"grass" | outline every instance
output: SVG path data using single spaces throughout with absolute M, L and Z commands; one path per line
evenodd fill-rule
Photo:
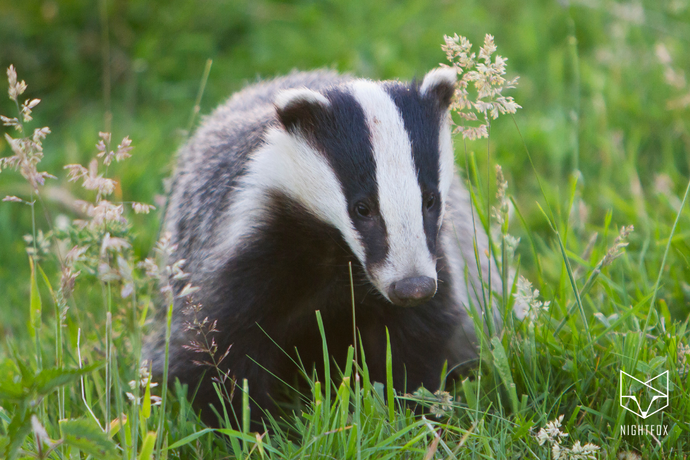
M 458 3 L 333 1 L 317 4 L 306 1 L 195 5 L 179 0 L 168 5 L 77 2 L 32 4 L 0 1 L 0 65 L 14 64 L 29 84 L 28 96 L 43 99 L 26 130 L 48 125 L 54 131 L 45 140 L 42 168 L 59 178 L 48 181 L 35 204 L 3 203 L 0 207 L 0 336 L 0 456 L 24 458 L 469 458 L 553 458 L 556 440 L 565 459 L 587 443 L 598 446 L 595 457 L 687 458 L 690 451 L 689 345 L 690 213 L 687 202 L 690 152 L 687 73 L 690 10 L 683 2 L 622 4 L 611 2 L 561 3 L 495 1 Z M 493 229 L 493 258 L 506 278 L 511 264 L 535 286 L 506 286 L 536 306 L 538 314 L 523 322 L 507 314 L 503 329 L 483 336 L 481 363 L 462 382 L 446 382 L 445 393 L 396 394 L 368 377 L 365 356 L 319 381 L 311 380 L 302 403 L 303 414 L 285 423 L 267 421 L 266 431 L 224 428 L 214 431 L 200 423 L 186 399 L 194 392 L 173 383 L 166 395 L 140 368 L 140 343 L 156 307 L 154 284 L 135 264 L 154 248 L 162 209 L 155 197 L 164 194 L 163 179 L 171 172 L 172 153 L 188 131 L 195 104 L 204 113 L 256 75 L 270 76 L 298 68 L 329 66 L 374 78 L 412 78 L 442 62 L 441 36 L 455 32 L 479 42 L 485 33 L 494 33 L 500 53 L 509 58 L 509 74 L 522 77 L 513 95 L 523 109 L 492 123 L 490 142 L 456 140 L 456 152 L 482 226 Z M 139 201 L 159 206 L 149 215 L 123 211 L 127 220 L 106 229 L 132 246 L 101 252 L 105 229 L 65 229 L 61 223 L 79 216 L 72 204 L 74 195 L 96 203 L 106 198 L 67 183 L 63 164 L 88 164 L 104 120 L 101 35 L 109 38 L 113 138 L 111 151 L 126 134 L 134 141 L 133 159 L 108 165 L 107 176 L 116 180 L 112 203 Z M 644 421 L 619 406 L 621 370 L 645 380 L 669 370 L 670 406 Z M 60 270 L 69 246 L 29 259 L 23 234 L 34 235 L 29 247 L 40 253 L 39 229 L 90 248 L 73 268 L 82 270 L 72 296 L 66 296 Z M 33 202 L 32 190 L 20 175 L 7 170 L 0 175 L 0 193 Z M 665 433 L 622 435 L 621 427 L 641 424 L 662 426 Z M 495 164 L 500 164 L 507 183 L 504 201 L 496 198 Z M 635 231 L 615 250 L 621 227 L 632 225 Z M 503 312 L 511 309 L 509 291 L 497 293 Z M 510 209 L 500 226 L 489 209 Z M 425 418 L 409 411 L 414 403 L 429 407 Z M 13 117 L 14 105 L 2 102 L 0 113 Z M 98 266 L 104 260 L 119 276 L 111 277 Z M 513 258 L 509 234 L 521 238 Z M 7 142 L 0 140 L 0 156 L 11 156 Z M 121 290 L 130 283 L 133 292 L 123 300 Z M 243 382 L 238 382 L 235 397 L 242 397 Z

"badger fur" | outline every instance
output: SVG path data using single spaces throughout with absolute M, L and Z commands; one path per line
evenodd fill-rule
M 390 333 L 395 389 L 411 392 L 421 386 L 433 391 L 439 387 L 444 362 L 450 369 L 476 357 L 474 328 L 467 309 L 480 304 L 481 286 L 473 245 L 474 235 L 484 264 L 488 238 L 474 222 L 468 193 L 461 185 L 455 170 L 448 109 L 454 92 L 455 70 L 439 68 L 428 73 L 421 82 L 373 81 L 342 76 L 330 71 L 304 72 L 249 86 L 214 111 L 181 150 L 165 223 L 177 248 L 172 258 L 186 260 L 185 271 L 191 274 L 191 283 L 199 288 L 194 300 L 202 306 L 198 317 L 216 321 L 217 332 L 210 333 L 221 355 L 230 348 L 220 367 L 239 382 L 247 378 L 254 416 L 261 414 L 256 409 L 272 410 L 279 380 L 292 381 L 298 370 L 291 358 L 299 357 L 309 370 L 324 362 L 315 311 L 320 309 L 330 354 L 341 369 L 353 339 L 351 285 L 354 289 L 356 323 L 372 380 L 385 382 L 386 328 Z M 169 376 L 198 389 L 195 402 L 210 423 L 215 423 L 208 406 L 218 401 L 210 379 L 217 373 L 193 362 L 205 360 L 188 345 L 199 337 L 185 326 L 184 299 L 175 298 L 170 349 Z M 148 350 L 157 374 L 163 373 L 164 339 L 154 340 Z M 492 273 L 493 287 L 500 290 L 500 279 Z M 489 275 L 487 266 L 482 267 L 484 281 Z M 350 282 L 350 263 L 355 283 Z

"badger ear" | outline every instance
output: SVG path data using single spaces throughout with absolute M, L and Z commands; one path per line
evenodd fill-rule
M 278 118 L 288 132 L 294 133 L 299 130 L 308 130 L 314 127 L 319 115 L 330 106 L 329 100 L 321 94 L 315 91 L 305 88 L 294 88 L 281 91 L 276 96 L 274 102 L 277 112 Z
M 420 92 L 423 97 L 435 98 L 444 109 L 449 107 L 453 97 L 457 78 L 457 71 L 451 67 L 439 67 L 428 72 L 425 76 L 420 87 Z

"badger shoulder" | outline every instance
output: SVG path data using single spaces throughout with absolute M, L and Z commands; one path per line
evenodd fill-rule
M 192 263 L 208 249 L 220 218 L 227 213 L 233 191 L 237 190 L 239 180 L 246 171 L 246 163 L 251 154 L 266 143 L 266 132 L 277 124 L 275 105 L 276 95 L 289 89 L 306 88 L 317 91 L 349 81 L 351 77 L 328 70 L 317 70 L 308 72 L 293 72 L 289 75 L 252 84 L 232 96 L 202 120 L 201 125 L 178 152 L 177 166 L 172 185 L 164 227 L 173 234 L 173 239 L 179 247 L 178 257 L 187 259 Z

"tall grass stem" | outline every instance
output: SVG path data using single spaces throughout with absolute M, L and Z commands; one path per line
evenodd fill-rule
M 169 368 L 170 346 L 171 331 L 173 314 L 173 307 L 174 303 L 171 298 L 168 308 L 166 318 L 165 341 L 165 348 L 163 372 L 163 380 L 161 390 L 161 403 L 159 413 L 160 414 L 157 431 L 155 454 L 156 460 L 159 460 L 161 455 L 161 446 L 163 435 L 165 417 L 165 413 L 168 393 L 168 376 Z
M 212 66 L 213 60 L 209 58 L 206 62 L 200 85 L 196 97 L 195 102 L 190 115 L 186 132 L 186 136 L 189 137 L 194 126 L 194 123 L 200 111 L 200 105 L 210 73 L 211 68 Z
M 111 82 L 110 63 L 111 59 L 110 52 L 109 27 L 108 20 L 107 0 L 99 0 L 99 8 L 101 28 L 101 49 L 102 61 L 103 83 L 104 117 L 104 131 L 110 133 L 112 126 L 111 88 Z
M 653 310 L 665 265 L 671 244 L 679 221 L 690 191 L 690 181 L 689 181 L 677 213 L 669 236 L 666 245 L 661 264 L 654 287 L 652 296 L 644 327 L 640 333 L 640 339 L 636 348 L 635 356 L 633 362 L 633 370 L 636 369 L 642 344 L 651 319 L 651 314 Z

